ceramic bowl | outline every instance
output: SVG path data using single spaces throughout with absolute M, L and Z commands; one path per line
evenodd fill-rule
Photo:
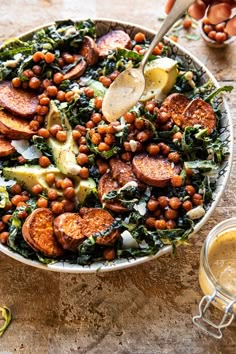
M 154 259 L 171 252 L 173 246 L 166 246 L 155 255 L 141 257 L 134 259 L 118 259 L 112 262 L 96 262 L 88 266 L 84 266 L 62 262 L 45 265 L 37 261 L 29 260 L 14 252 L 6 246 L 0 244 L 0 251 L 9 256 L 21 262 L 29 265 L 35 267 L 50 271 L 69 273 L 87 273 L 104 272 L 122 269 L 139 265 L 143 263 Z M 228 157 L 220 167 L 216 183 L 216 189 L 214 193 L 212 202 L 204 217 L 195 225 L 194 234 L 201 229 L 214 211 L 225 188 L 228 180 L 232 163 L 233 140 L 232 127 L 232 123 L 228 107 L 225 101 L 222 97 L 218 97 L 217 104 L 222 113 L 221 128 L 221 139 L 225 142 L 228 147 L 229 151 Z M 162 41 L 169 46 L 169 51 L 168 56 L 174 59 L 177 58 L 182 60 L 189 69 L 193 68 L 197 70 L 201 78 L 201 84 L 206 83 L 210 80 L 214 83 L 215 87 L 219 87 L 219 85 L 214 77 L 204 65 L 195 57 L 184 48 L 169 39 L 166 38 Z M 97 36 L 101 36 L 111 30 L 120 29 L 126 31 L 132 39 L 136 33 L 141 31 L 145 33 L 147 39 L 151 40 L 154 36 L 156 32 L 147 28 L 135 25 L 135 24 L 106 19 L 95 19 Z M 19 38 L 26 39 L 31 37 L 33 33 L 43 27 L 32 30 Z

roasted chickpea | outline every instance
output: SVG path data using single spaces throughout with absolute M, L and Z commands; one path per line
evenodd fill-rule
M 182 136 L 183 136 L 181 132 L 176 132 L 173 136 L 172 138 L 174 142 L 174 140 L 178 141 L 181 141 L 182 140 Z
M 51 209 L 54 214 L 58 215 L 64 213 L 64 206 L 62 202 L 53 202 L 51 206 Z
M 38 78 L 34 77 L 31 77 L 29 81 L 29 87 L 32 89 L 38 89 L 40 87 L 41 83 L 41 82 Z
M 197 193 L 195 193 L 192 197 L 192 201 L 195 206 L 198 206 L 203 204 L 203 199 L 202 195 L 201 195 Z
M 147 204 L 147 209 L 152 212 L 153 212 L 158 208 L 159 204 L 160 203 L 156 200 L 152 198 L 150 199 L 149 200 Z
M 63 130 L 62 126 L 58 124 L 55 124 L 51 126 L 49 130 L 49 131 L 52 136 L 56 137 L 56 134 L 59 132 L 57 131 L 61 131 Z
M 183 181 L 182 177 L 179 175 L 175 175 L 171 177 L 171 181 L 170 181 L 172 186 L 175 187 L 180 187 L 182 185 Z
M 98 124 L 102 119 L 102 115 L 99 113 L 93 113 L 91 119 L 95 124 Z
M 79 176 L 83 179 L 87 179 L 89 176 L 89 172 L 88 168 L 84 167 L 82 167 L 79 173 Z
M 193 196 L 196 192 L 195 188 L 193 187 L 195 186 L 190 185 L 186 185 L 185 188 L 186 192 L 191 196 Z
M 49 64 L 53 62 L 55 59 L 55 55 L 52 53 L 51 52 L 47 52 L 44 57 L 45 62 Z
M 178 152 L 172 152 L 168 154 L 168 159 L 173 162 L 176 163 L 178 163 L 180 159 L 180 156 Z
M 48 97 L 42 97 L 42 99 L 41 97 L 39 101 L 40 105 L 47 105 L 45 106 L 49 105 L 50 101 L 50 98 Z
M 57 96 L 58 90 L 59 89 L 55 86 L 53 85 L 49 85 L 51 86 L 48 86 L 46 90 L 47 90 L 47 93 L 49 97 L 53 97 Z
M 110 150 L 110 146 L 104 142 L 102 142 L 98 145 L 98 149 L 101 153 L 102 151 L 106 151 Z
M 37 184 L 32 187 L 32 191 L 34 194 L 38 194 L 42 193 L 43 189 L 43 187 L 39 184 Z
M 144 124 L 145 124 L 143 119 L 141 118 L 136 118 L 134 122 L 135 127 L 139 130 L 142 130 L 144 128 Z
M 166 229 L 166 221 L 164 220 L 156 220 L 155 223 L 155 228 L 158 229 L 162 230 Z
M 160 152 L 160 148 L 157 144 L 151 143 L 147 146 L 147 148 L 146 149 L 148 153 L 150 156 L 154 156 L 158 154 Z
M 104 142 L 109 145 L 111 145 L 115 142 L 115 138 L 114 135 L 110 134 L 106 134 L 104 138 Z
M 145 221 L 146 226 L 151 229 L 154 229 L 155 228 L 155 224 L 156 220 L 154 217 L 148 217 Z
M 187 200 L 182 203 L 182 208 L 186 211 L 188 211 L 192 209 L 193 207 L 192 202 L 189 200 Z
M 57 92 L 57 97 L 56 97 L 58 101 L 63 102 L 64 102 L 66 98 L 64 97 L 66 96 L 65 92 L 60 90 L 60 91 Z
M 139 42 L 144 42 L 146 38 L 145 39 L 145 34 L 141 32 L 139 32 L 135 34 L 134 39 L 136 42 L 141 43 Z
M 145 142 L 146 141 L 150 138 L 150 136 L 147 132 L 143 131 L 142 131 L 138 133 L 137 136 L 137 140 L 141 143 Z
M 37 204 L 38 208 L 47 208 L 48 206 L 48 200 L 46 198 L 42 197 L 41 197 L 37 200 Z
M 50 159 L 47 157 L 43 155 L 43 157 L 42 155 L 39 159 L 39 165 L 44 168 L 48 167 L 51 163 Z
M 115 259 L 116 255 L 115 249 L 113 248 L 109 248 L 111 247 L 104 249 L 103 253 L 103 257 L 108 261 L 113 261 L 111 260 Z
M 54 184 L 55 182 L 55 174 L 53 173 L 47 173 L 45 177 L 45 179 L 48 185 L 50 185 L 50 186 Z
M 67 132 L 62 130 L 61 130 L 57 132 L 56 135 L 56 139 L 60 142 L 65 142 L 67 139 Z
M 18 77 L 16 77 L 12 79 L 12 83 L 13 87 L 18 88 L 21 86 L 21 82 L 22 83 L 20 78 Z
M 164 209 L 165 208 L 168 206 L 169 199 L 165 196 L 161 196 L 156 200 L 158 200 L 160 207 Z
M 177 226 L 176 225 L 175 221 L 171 220 L 168 220 L 166 223 L 166 228 L 169 229 L 173 229 Z
M 53 77 L 53 81 L 56 85 L 60 85 L 64 78 L 64 75 L 62 73 L 58 72 L 54 74 Z
M 102 106 L 103 98 L 98 96 L 97 96 L 94 101 L 94 106 L 96 110 L 98 110 L 102 108 Z
M 34 62 L 38 62 L 42 60 L 44 60 L 45 56 L 43 52 L 37 51 L 39 52 L 35 52 L 33 55 L 33 60 Z
M 177 197 L 173 197 L 169 199 L 169 205 L 172 209 L 176 209 L 180 208 L 181 204 L 182 204 L 179 198 Z
M 32 120 L 29 124 L 30 129 L 33 131 L 37 131 L 39 128 L 39 122 L 35 120 Z
M 79 146 L 79 153 L 89 154 L 90 151 L 87 145 L 85 145 L 83 144 Z
M 14 195 L 11 199 L 11 203 L 16 206 L 18 205 L 18 203 L 23 201 L 22 195 Z
M 66 188 L 63 192 L 63 194 L 65 198 L 70 200 L 74 198 L 75 196 L 75 189 L 73 187 L 70 187 Z
M 168 155 L 170 151 L 170 147 L 166 144 L 162 142 L 157 145 L 159 146 L 161 153 L 162 151 L 163 155 Z
M 63 190 L 70 187 L 73 187 L 73 181 L 69 178 L 67 177 L 62 180 L 61 181 L 61 187 Z
M 50 135 L 49 131 L 45 128 L 42 128 L 38 130 L 37 134 L 45 139 L 47 139 L 51 136 Z
M 169 207 L 166 211 L 165 209 L 165 218 L 169 220 L 173 220 L 177 219 L 179 214 L 178 215 L 178 211 L 170 208 Z
M 4 231 L 6 232 L 1 232 L 0 235 L 0 242 L 3 244 L 7 244 L 7 241 L 9 236 L 9 232 L 8 232 Z
M 11 186 L 10 190 L 12 194 L 19 194 L 17 195 L 21 194 L 22 190 L 22 188 L 20 184 L 18 183 L 16 183 L 12 186 Z
M 53 200 L 53 201 L 57 199 L 58 197 L 58 192 L 54 189 L 50 189 L 47 191 L 47 195 L 49 200 Z
M 132 123 L 134 122 L 136 118 L 136 114 L 133 112 L 128 112 L 124 114 L 124 118 L 127 123 Z
M 82 166 L 88 163 L 89 161 L 88 155 L 87 155 L 83 153 L 79 153 L 77 157 L 77 163 L 81 166 Z
M 8 224 L 8 223 L 12 217 L 12 215 L 11 214 L 7 214 L 2 217 L 2 222 L 6 224 Z
M 99 79 L 99 81 L 104 85 L 102 86 L 109 87 L 111 85 L 112 81 L 109 77 L 104 76 L 100 76 Z

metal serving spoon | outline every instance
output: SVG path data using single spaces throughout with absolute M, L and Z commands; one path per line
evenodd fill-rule
M 169 14 L 164 21 L 161 27 L 155 36 L 144 56 L 138 68 L 130 68 L 120 73 L 111 85 L 106 93 L 103 101 L 102 110 L 103 114 L 109 122 L 115 121 L 119 118 L 135 105 L 144 92 L 145 86 L 144 68 L 148 58 L 159 41 L 161 41 L 164 36 L 172 26 L 184 13 L 195 0 L 176 0 Z

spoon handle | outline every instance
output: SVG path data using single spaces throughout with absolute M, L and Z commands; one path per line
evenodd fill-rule
M 158 42 L 162 40 L 164 36 L 173 25 L 185 12 L 189 7 L 189 6 L 195 2 L 195 0 L 176 0 L 170 12 L 167 16 L 159 30 L 156 34 L 154 38 L 144 56 L 140 64 L 140 66 L 143 70 L 148 58 L 154 49 Z

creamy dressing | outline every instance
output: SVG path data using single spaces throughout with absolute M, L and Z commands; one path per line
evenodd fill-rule
M 236 229 L 230 229 L 219 234 L 214 240 L 210 246 L 208 252 L 208 260 L 209 268 L 214 276 L 219 285 L 229 293 L 232 297 L 236 297 Z M 202 290 L 205 295 L 211 295 L 215 291 L 216 287 L 213 283 L 208 277 L 204 268 L 202 261 L 199 270 L 199 282 Z M 225 302 L 223 302 L 220 298 L 216 298 L 213 304 L 220 309 L 223 310 L 225 306 Z M 236 305 L 234 305 L 233 308 L 236 313 Z
M 230 230 L 220 234 L 215 240 L 210 248 L 208 258 L 210 268 L 213 274 L 221 286 L 228 290 L 232 295 L 236 296 L 236 230 Z
M 103 101 L 102 110 L 103 114 L 109 122 L 111 122 L 119 118 L 135 105 L 139 99 L 143 92 L 145 87 L 145 80 L 142 71 L 139 69 L 132 68 L 124 71 L 119 75 L 109 88 L 109 90 L 107 91 Z

